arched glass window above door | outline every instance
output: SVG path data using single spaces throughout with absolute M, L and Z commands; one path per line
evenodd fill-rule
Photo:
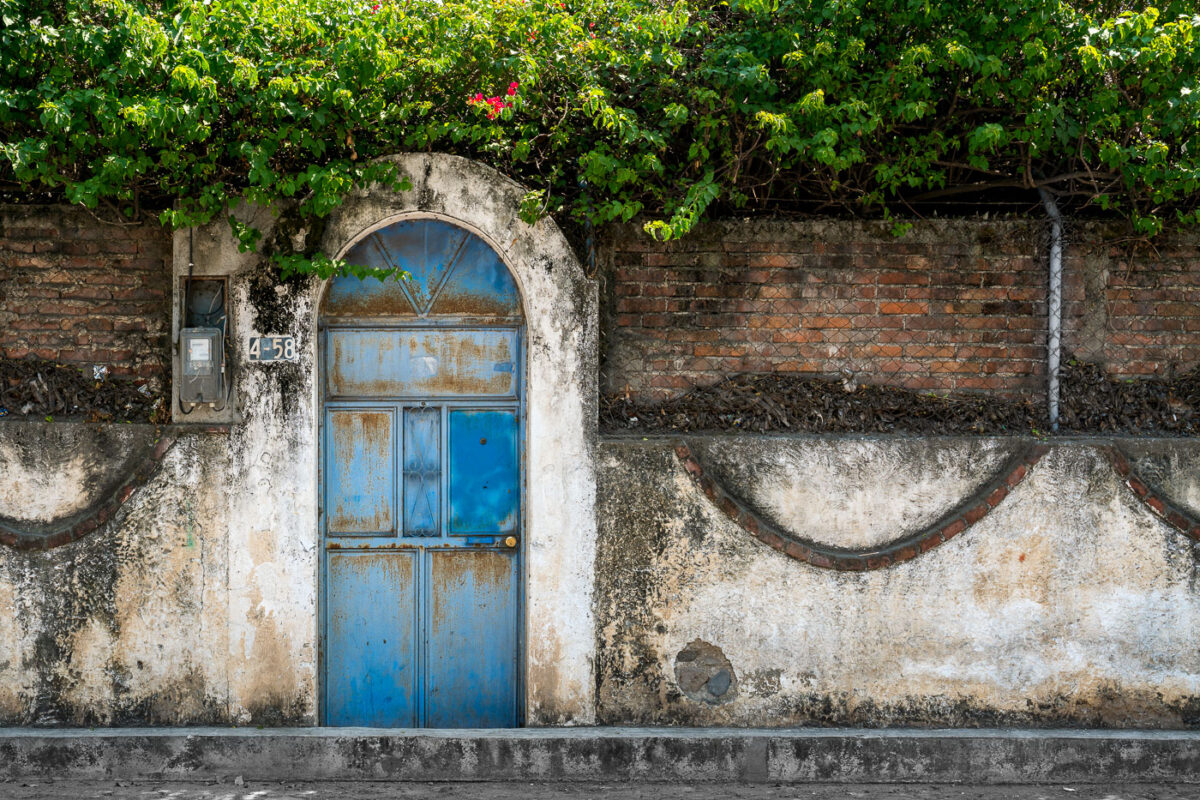
M 411 219 L 391 224 L 368 235 L 353 246 L 342 258 L 351 263 L 377 268 L 402 270 L 408 277 L 383 281 L 345 276 L 332 278 L 322 309 L 322 316 L 329 320 L 352 318 L 393 319 L 397 321 L 447 321 L 451 319 L 514 322 L 522 317 L 520 294 L 510 272 L 499 256 L 484 240 L 464 229 L 439 220 Z

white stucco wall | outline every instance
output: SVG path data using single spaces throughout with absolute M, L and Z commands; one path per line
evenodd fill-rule
M 1196 588 L 1197 544 L 1154 514 L 1126 487 L 1105 456 L 1106 443 L 1057 442 L 1003 501 L 968 530 L 904 563 L 864 573 L 817 568 L 766 546 L 715 506 L 690 477 L 668 441 L 611 440 L 601 446 L 597 598 L 599 719 L 608 724 L 762 725 L 847 724 L 1187 726 L 1195 723 L 1200 702 L 1200 593 Z M 852 550 L 863 547 L 865 526 L 876 545 L 919 531 L 927 515 L 908 513 L 913 495 L 925 498 L 930 509 L 951 507 L 984 479 L 995 454 L 1021 448 L 1020 441 L 976 438 L 798 437 L 730 436 L 688 440 L 693 450 L 721 463 L 719 479 L 731 493 L 758 497 L 762 515 L 796 538 Z M 1195 442 L 1163 440 L 1139 445 L 1136 463 L 1160 463 L 1162 484 L 1176 503 L 1193 496 L 1200 477 L 1200 451 Z M 720 697 L 688 697 L 678 672 L 685 649 L 698 640 L 719 650 L 733 676 L 733 689 Z M 963 464 L 980 463 L 978 478 L 964 481 Z M 946 476 L 944 489 L 929 493 L 938 473 Z

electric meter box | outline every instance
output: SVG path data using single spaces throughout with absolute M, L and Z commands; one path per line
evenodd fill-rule
M 179 402 L 193 404 L 220 404 L 225 400 L 223 349 L 223 332 L 218 328 L 195 327 L 182 329 L 180 333 L 181 384 L 179 392 Z

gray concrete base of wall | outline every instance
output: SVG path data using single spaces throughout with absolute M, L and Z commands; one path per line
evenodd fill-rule
M 503 730 L 258 729 L 179 728 L 173 729 L 0 729 L 0 779 L 40 776 L 62 779 L 202 780 L 242 774 L 247 780 L 527 781 L 762 782 L 944 782 L 978 784 L 1163 782 L 1200 782 L 1200 732 L 1185 731 L 824 729 L 757 730 L 753 729 L 579 728 Z

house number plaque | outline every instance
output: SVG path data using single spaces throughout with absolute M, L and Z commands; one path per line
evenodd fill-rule
M 254 362 L 293 361 L 297 360 L 297 351 L 294 336 L 263 336 L 250 338 L 249 351 L 249 360 Z

